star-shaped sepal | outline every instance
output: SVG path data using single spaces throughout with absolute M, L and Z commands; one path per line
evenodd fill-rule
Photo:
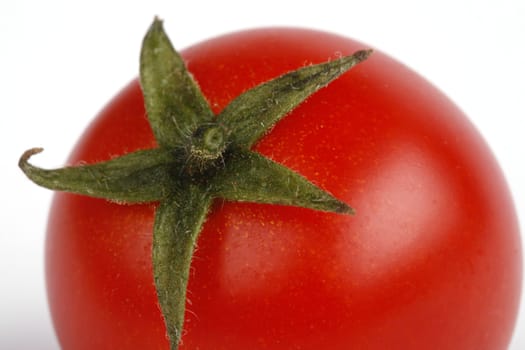
M 19 166 L 32 181 L 47 188 L 103 198 L 119 203 L 137 203 L 160 201 L 155 218 L 152 256 L 157 294 L 166 325 L 172 349 L 177 349 L 182 332 L 189 270 L 194 247 L 212 201 L 216 198 L 238 201 L 296 206 L 335 213 L 352 214 L 353 209 L 299 174 L 251 150 L 252 146 L 281 119 L 309 96 L 369 56 L 371 51 L 359 51 L 354 54 L 321 64 L 307 66 L 283 75 L 251 89 L 236 98 L 219 114 L 215 116 L 180 56 L 174 49 L 163 29 L 162 22 L 156 18 L 144 39 L 141 53 L 140 80 L 149 121 L 159 148 L 137 151 L 101 163 L 50 170 L 39 168 L 29 163 L 29 157 L 43 150 L 36 147 L 25 152 L 20 159 Z

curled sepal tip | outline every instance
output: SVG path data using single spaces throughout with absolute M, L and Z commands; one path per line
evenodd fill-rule
M 163 149 L 140 150 L 111 160 L 89 165 L 72 166 L 56 169 L 43 169 L 29 163 L 29 159 L 34 155 L 42 152 L 43 148 L 32 148 L 23 153 L 19 161 L 19 166 L 29 179 L 39 185 L 48 189 L 68 192 L 106 199 L 117 202 L 128 203 L 141 203 L 159 200 L 167 196 L 171 190 L 172 174 L 176 161 L 172 153 Z

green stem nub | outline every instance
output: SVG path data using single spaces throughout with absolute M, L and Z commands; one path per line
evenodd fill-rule
M 206 169 L 224 154 L 227 144 L 227 136 L 225 128 L 221 125 L 217 123 L 207 123 L 200 126 L 194 133 L 192 137 L 191 147 L 189 153 L 190 169 L 194 169 L 197 168 L 200 172 Z

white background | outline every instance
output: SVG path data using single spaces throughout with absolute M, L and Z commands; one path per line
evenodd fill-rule
M 61 165 L 81 132 L 103 105 L 138 72 L 138 56 L 141 40 L 154 15 L 161 16 L 174 43 L 179 49 L 221 33 L 250 27 L 279 25 L 309 27 L 335 32 L 363 41 L 390 54 L 420 72 L 453 99 L 470 117 L 487 140 L 505 172 L 523 223 L 525 210 L 525 169 L 521 156 L 525 148 L 524 121 L 525 115 L 525 0 L 497 0 L 386 1 L 292 1 L 276 0 L 254 1 L 146 1 L 59 1 L 0 0 L 0 139 L 1 179 L 0 198 L 3 227 L 0 231 L 0 350 L 58 350 L 47 311 L 43 274 L 43 248 L 44 232 L 51 193 L 29 183 L 16 166 L 19 155 L 30 146 L 46 146 L 46 152 L 38 156 L 38 164 L 48 167 Z M 511 349 L 525 349 L 525 316 L 522 311 Z

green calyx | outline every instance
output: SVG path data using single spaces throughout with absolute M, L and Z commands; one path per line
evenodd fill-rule
M 137 151 L 101 163 L 50 170 L 39 168 L 29 163 L 30 157 L 42 151 L 39 147 L 28 150 L 20 157 L 19 166 L 32 181 L 46 188 L 103 198 L 119 203 L 137 203 L 161 201 L 155 217 L 152 255 L 157 293 L 169 336 L 172 350 L 177 349 L 182 332 L 189 270 L 195 244 L 212 202 L 216 198 L 239 201 L 296 206 L 334 213 L 353 214 L 353 209 L 297 173 L 251 150 L 252 146 L 282 118 L 308 97 L 369 56 L 371 51 L 363 51 L 326 63 L 304 67 L 264 83 L 238 96 L 218 116 L 214 114 L 178 53 L 174 49 L 164 31 L 161 20 L 155 19 L 144 39 L 141 53 L 140 76 L 149 121 L 159 148 Z

